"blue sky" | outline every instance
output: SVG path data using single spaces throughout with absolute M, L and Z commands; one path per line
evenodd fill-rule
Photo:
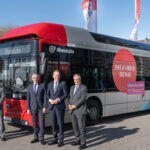
M 82 10 L 81 5 L 82 0 L 23 0 L 25 1 L 19 0 L 1 0 L 0 9 L 0 26 L 4 26 L 11 25 L 20 26 L 40 22 L 48 22 L 57 23 L 74 26 L 81 27 L 85 28 L 85 23 Z M 98 13 L 97 11 L 98 19 L 98 33 L 109 35 L 122 38 L 128 39 L 134 24 L 134 0 L 98 0 Z M 138 39 L 150 38 L 150 0 L 141 0 L 141 16 L 138 28 Z

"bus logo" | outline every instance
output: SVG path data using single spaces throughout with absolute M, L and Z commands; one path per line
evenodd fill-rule
M 49 46 L 49 51 L 50 53 L 54 53 L 56 49 L 56 47 L 54 46 Z

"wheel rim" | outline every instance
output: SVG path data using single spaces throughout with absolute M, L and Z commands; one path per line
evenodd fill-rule
M 95 107 L 90 107 L 89 110 L 89 118 L 92 120 L 97 120 L 98 112 L 97 108 Z

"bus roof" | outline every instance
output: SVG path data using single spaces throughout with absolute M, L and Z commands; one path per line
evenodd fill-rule
M 150 50 L 150 44 L 146 44 L 139 42 L 132 41 L 124 39 L 118 38 L 100 34 L 90 32 L 85 29 L 77 27 L 66 26 L 58 24 L 48 23 L 35 23 L 37 24 L 33 24 L 20 27 L 14 29 L 10 31 L 5 34 L 0 38 L 0 42 L 6 41 L 14 39 L 19 39 L 25 37 L 37 37 L 38 39 L 42 39 L 48 43 L 51 44 L 58 45 L 75 47 L 89 49 L 99 49 L 101 43 L 127 47 L 138 49 L 146 50 Z
M 52 41 L 57 44 L 59 40 L 59 44 L 64 45 L 66 45 L 67 41 L 66 40 L 66 33 L 63 25 L 58 24 L 46 23 L 35 23 L 37 24 L 25 25 L 27 26 L 18 27 L 9 31 L 0 38 L 0 42 L 3 41 L 9 40 L 16 39 L 23 37 L 27 37 L 27 36 L 31 37 L 35 37 L 35 36 L 39 38 L 39 39 L 43 39 L 48 41 Z

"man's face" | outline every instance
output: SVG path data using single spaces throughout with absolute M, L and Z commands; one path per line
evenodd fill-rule
M 73 77 L 74 83 L 75 85 L 79 85 L 81 82 L 81 80 L 79 76 L 75 76 Z
M 53 73 L 53 77 L 54 81 L 59 81 L 60 79 L 60 73 L 56 71 Z
M 37 74 L 33 74 L 32 76 L 32 80 L 34 84 L 37 83 L 38 83 L 39 78 Z

